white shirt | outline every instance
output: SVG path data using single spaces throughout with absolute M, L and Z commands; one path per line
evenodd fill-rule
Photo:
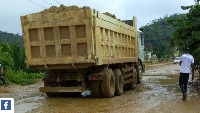
M 183 54 L 181 57 L 180 61 L 182 62 L 181 65 L 180 69 L 180 73 L 190 73 L 191 71 L 191 64 L 194 63 L 194 59 L 192 55 L 188 54 Z

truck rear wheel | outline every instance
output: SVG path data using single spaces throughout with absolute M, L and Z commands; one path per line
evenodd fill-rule
M 101 92 L 100 85 L 100 81 L 91 81 L 91 85 L 92 97 L 101 97 Z
M 123 94 L 123 77 L 121 71 L 118 69 L 116 69 L 112 72 L 114 72 L 115 78 L 115 95 L 119 96 Z
M 45 92 L 48 97 L 55 97 L 57 96 L 53 93 L 49 93 Z
M 54 97 L 57 96 L 53 93 L 47 92 L 45 92 L 48 97 Z M 49 83 L 44 81 L 44 87 L 48 87 L 49 85 L 47 84 Z
M 55 93 L 49 92 L 45 92 L 48 97 L 56 97 Z M 45 71 L 44 76 L 44 77 L 49 78 L 53 75 L 52 74 L 51 75 L 49 71 Z M 48 82 L 44 81 L 44 87 L 50 87 Z
M 112 70 L 113 69 L 108 69 L 108 71 L 106 75 L 104 77 L 103 81 L 101 82 L 101 86 L 102 96 L 108 98 L 114 96 L 115 90 L 115 79 L 114 74 Z

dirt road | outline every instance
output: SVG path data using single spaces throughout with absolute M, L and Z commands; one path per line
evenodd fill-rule
M 182 96 L 180 90 L 178 86 L 178 78 L 179 64 L 169 64 L 171 65 L 160 66 L 147 69 L 146 73 L 144 73 L 142 85 L 138 86 L 135 90 L 127 91 L 121 96 L 116 96 L 112 98 L 101 98 L 79 97 L 65 97 L 49 98 L 43 93 L 38 92 L 39 87 L 43 86 L 41 80 L 36 84 L 28 86 L 10 86 L 6 88 L 1 86 L 1 97 L 11 97 L 15 99 L 15 113 L 23 113 L 27 112 L 32 113 L 90 113 L 104 112 L 109 113 L 200 113 L 200 99 L 198 95 L 194 91 L 190 86 L 189 88 L 187 101 L 181 101 Z

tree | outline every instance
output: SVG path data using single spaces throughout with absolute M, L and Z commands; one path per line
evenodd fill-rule
M 144 33 L 145 39 L 145 45 L 147 45 L 151 44 L 153 48 L 153 54 L 156 54 L 158 58 L 170 58 L 168 57 L 173 56 L 173 52 L 174 48 L 170 46 L 171 37 L 172 37 L 176 28 L 171 27 L 172 23 L 169 23 L 166 21 L 167 19 L 182 18 L 186 15 L 182 14 L 175 14 L 173 15 L 167 15 L 162 18 L 153 20 L 153 21 L 145 26 L 144 26 L 139 29 L 142 29 Z
M 5 42 L 9 44 L 14 44 L 12 43 L 18 42 L 23 43 L 23 37 L 17 34 L 9 33 L 0 31 L 0 42 Z
M 200 55 L 199 57 L 200 49 L 200 14 L 200 6 L 198 0 L 195 5 L 187 6 L 182 6 L 181 8 L 184 10 L 189 10 L 189 12 L 187 13 L 185 18 L 180 18 L 169 21 L 171 22 L 175 22 L 173 26 L 173 27 L 177 27 L 177 29 L 174 34 L 172 38 L 171 43 L 178 46 L 180 50 L 182 50 L 186 47 L 189 47 L 190 49 L 189 53 L 190 52 L 193 55 L 195 60 L 195 64 L 199 65 L 200 63 Z
M 10 53 L 11 51 L 10 47 L 7 43 L 3 42 L 5 43 L 1 43 L 0 46 L 0 54 L 1 52 L 0 57 L 0 62 L 3 66 L 5 71 L 8 69 L 13 69 L 11 68 L 15 65 L 14 64 L 12 57 Z
M 11 33 L 1 32 L 0 30 L 0 63 L 2 64 L 4 71 L 4 75 L 3 75 L 7 82 L 8 83 L 13 83 L 23 85 L 30 84 L 34 83 L 37 78 L 39 78 L 43 77 L 43 73 L 40 72 L 40 71 L 32 69 L 28 69 L 24 61 L 25 59 L 25 53 L 24 46 L 22 40 L 22 36 L 16 35 L 15 35 Z M 1 85 L 1 80 L 0 83 Z
M 20 47 L 20 43 L 15 43 L 11 45 L 11 53 L 14 63 L 14 67 L 13 68 L 14 70 L 18 70 L 25 69 L 25 65 L 26 66 L 24 62 L 25 57 L 24 52 L 24 47 Z
M 168 58 L 173 55 L 170 54 L 174 52 L 171 50 L 174 50 L 170 48 L 170 44 L 166 41 L 162 41 L 164 42 L 158 44 L 158 46 L 154 49 L 154 53 L 156 54 L 158 58 Z

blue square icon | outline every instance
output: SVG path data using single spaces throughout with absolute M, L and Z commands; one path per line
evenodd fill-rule
M 1 110 L 11 110 L 11 100 L 1 100 Z

